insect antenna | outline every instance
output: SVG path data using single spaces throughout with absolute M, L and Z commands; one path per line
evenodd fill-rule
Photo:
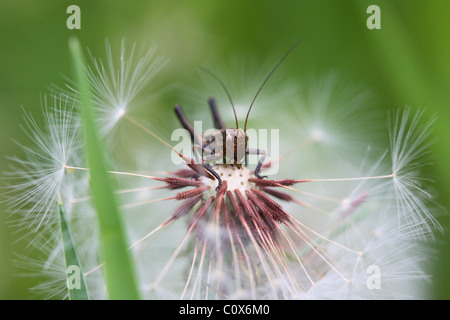
M 199 67 L 201 70 L 207 73 L 213 77 L 216 81 L 218 81 L 224 90 L 231 104 L 235 118 L 236 128 L 237 129 L 239 128 L 237 116 L 235 108 L 230 94 L 225 85 L 218 76 L 213 73 L 210 71 L 202 67 Z
M 274 67 L 267 76 L 259 88 L 256 94 L 251 103 L 248 111 L 246 117 L 244 127 L 244 134 L 246 131 L 247 123 L 249 115 L 255 101 L 262 89 L 266 83 L 281 64 L 285 59 L 293 50 L 295 47 L 303 41 L 303 39 L 300 39 L 289 49 Z

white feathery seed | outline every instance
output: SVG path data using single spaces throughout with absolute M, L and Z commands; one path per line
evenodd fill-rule
M 55 208 L 58 194 L 62 192 L 65 183 L 66 169 L 66 164 L 77 165 L 82 161 L 80 157 L 82 146 L 79 141 L 80 121 L 72 101 L 69 97 L 63 94 L 50 98 L 45 97 L 43 102 L 44 114 L 44 123 L 41 127 L 31 115 L 26 114 L 26 126 L 24 130 L 32 142 L 26 145 L 18 143 L 24 151 L 24 158 L 13 157 L 10 170 L 6 173 L 12 182 L 8 189 L 6 202 L 15 216 L 20 216 L 18 225 L 33 232 L 42 227 L 54 226 L 53 212 Z
M 421 121 L 424 116 L 424 110 L 420 110 L 413 114 L 409 107 L 402 114 L 399 110 L 393 117 L 390 117 L 388 122 L 391 144 L 392 168 L 394 176 L 394 181 L 395 191 L 397 195 L 397 209 L 412 225 L 416 225 L 418 234 L 422 232 L 426 235 L 432 234 L 432 229 L 440 229 L 439 224 L 431 214 L 425 202 L 433 197 L 422 187 L 423 181 L 418 170 L 421 166 L 425 165 L 423 156 L 428 152 L 430 141 L 426 141 L 429 137 L 431 128 L 437 118 L 433 117 L 424 122 Z
M 149 49 L 142 48 L 138 53 L 134 43 L 128 51 L 126 41 L 122 40 L 120 55 L 118 60 L 113 54 L 113 50 L 107 40 L 105 44 L 106 50 L 106 62 L 100 59 L 95 57 L 90 53 L 91 59 L 91 63 L 88 67 L 88 81 L 93 99 L 94 107 L 97 111 L 101 128 L 104 134 L 107 134 L 113 130 L 121 118 L 134 107 L 135 100 L 138 95 L 149 83 L 162 68 L 166 61 L 160 57 L 155 57 L 155 53 L 157 49 L 156 45 L 151 45 Z M 76 88 L 69 87 L 73 92 L 78 93 Z

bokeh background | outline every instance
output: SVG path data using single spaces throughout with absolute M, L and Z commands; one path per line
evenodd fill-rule
M 435 200 L 443 207 L 438 210 L 438 219 L 446 230 L 450 226 L 447 209 L 450 205 L 450 2 L 446 0 L 335 1 L 331 0 L 309 1 L 192 0 L 184 1 L 123 1 L 101 0 L 92 1 L 16 0 L 1 0 L 0 8 L 0 172 L 8 169 L 5 156 L 20 155 L 21 151 L 13 140 L 28 141 L 20 126 L 23 122 L 22 106 L 39 119 L 41 106 L 40 99 L 52 85 L 61 86 L 65 83 L 64 77 L 72 74 L 68 42 L 69 37 L 77 36 L 83 45 L 96 53 L 104 53 L 105 39 L 109 39 L 113 47 L 119 46 L 122 37 L 131 43 L 158 43 L 158 54 L 168 58 L 169 64 L 158 76 L 159 86 L 168 86 L 176 82 L 195 83 L 199 79 L 198 65 L 226 65 L 232 56 L 238 54 L 271 65 L 296 41 L 301 38 L 305 41 L 280 69 L 281 76 L 307 80 L 315 75 L 333 70 L 343 77 L 363 84 L 374 93 L 373 106 L 383 112 L 408 105 L 415 109 L 424 106 L 428 115 L 437 114 L 438 119 L 434 127 L 431 154 L 432 164 L 424 169 L 424 175 L 433 180 Z M 19 272 L 14 265 L 14 252 L 27 253 L 26 243 L 13 241 L 21 235 L 8 225 L 6 207 L 0 204 L 0 299 L 26 299 L 30 297 L 28 288 L 36 284 L 39 279 L 15 276 Z M 450 298 L 450 241 L 448 232 L 445 236 L 438 235 L 435 247 L 439 254 L 433 270 L 436 277 L 435 298 Z M 81 8 L 81 30 L 68 30 L 66 26 L 67 6 L 75 4 Z M 369 30 L 366 26 L 367 6 L 377 4 L 381 10 L 381 30 Z M 170 108 L 176 101 L 176 95 L 166 95 L 158 104 L 170 106 L 160 112 L 159 117 L 172 117 Z

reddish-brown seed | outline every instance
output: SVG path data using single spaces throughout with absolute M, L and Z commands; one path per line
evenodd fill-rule
M 198 188 L 197 188 L 182 192 L 178 193 L 175 198 L 177 200 L 184 200 L 192 197 L 202 193 L 210 188 L 209 186 L 203 186 Z
M 172 173 L 175 175 L 179 177 L 186 178 L 193 178 L 197 176 L 198 174 L 194 170 L 188 169 L 181 169 L 174 172 Z
M 272 187 L 289 186 L 293 185 L 299 182 L 299 180 L 291 179 L 271 180 L 265 179 L 249 178 L 248 180 L 260 186 Z
M 261 201 L 268 207 L 273 211 L 273 219 L 279 222 L 283 222 L 289 220 L 288 214 L 283 210 L 282 206 L 277 203 L 270 198 L 265 194 L 257 189 L 253 188 L 252 190 Z
M 236 216 L 239 218 L 242 216 L 242 210 L 237 201 L 232 191 L 227 191 L 227 197 L 230 201 L 231 205 Z
M 199 194 L 185 201 L 177 208 L 175 210 L 172 215 L 171 220 L 175 220 L 189 213 L 192 209 L 201 199 L 203 194 Z
M 210 173 L 200 164 L 195 163 L 194 160 L 190 160 L 190 163 L 187 163 L 186 165 L 193 170 L 199 174 L 203 176 L 212 180 L 215 180 L 215 177 Z
M 217 191 L 214 205 L 214 209 L 217 210 L 221 205 L 223 201 L 224 203 L 224 196 L 227 190 L 227 182 L 225 179 L 222 183 L 221 188 Z
M 279 199 L 286 201 L 293 201 L 293 197 L 287 193 L 281 191 L 268 187 L 262 187 L 261 190 Z
M 260 218 L 258 211 L 253 209 L 250 203 L 246 199 L 242 193 L 238 190 L 234 190 L 241 204 L 242 205 L 247 216 L 253 222 L 252 227 L 255 231 L 262 230 L 267 231 L 267 228 L 265 224 Z
M 166 188 L 171 189 L 176 189 L 183 188 L 189 186 L 200 186 L 204 183 L 200 182 L 202 181 L 183 178 L 175 177 L 166 177 L 164 180 L 167 184 Z
M 211 205 L 214 199 L 214 198 L 212 195 L 208 200 L 204 201 L 200 207 L 196 210 L 189 224 L 189 228 L 194 224 L 196 224 L 203 215 L 207 210 L 207 209 L 211 208 Z

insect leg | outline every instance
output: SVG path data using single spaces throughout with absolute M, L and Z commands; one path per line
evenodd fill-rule
M 209 164 L 205 162 L 205 159 L 202 163 L 202 164 L 206 170 L 208 170 L 218 181 L 218 186 L 216 187 L 216 191 L 221 188 L 222 184 L 222 180 L 219 175 Z
M 217 153 L 212 150 L 210 145 L 204 145 L 203 147 L 198 145 L 194 145 L 193 149 L 194 153 L 196 156 L 201 155 L 202 163 L 205 162 L 209 162 L 217 160 L 221 158 L 222 157 L 220 153 Z M 207 153 L 206 154 L 206 155 L 203 154 Z M 197 157 L 196 160 L 198 160 Z
M 211 151 L 208 155 L 204 156 L 202 156 L 202 160 L 201 162 L 202 166 L 212 174 L 218 181 L 218 185 L 216 189 L 216 192 L 222 185 L 222 180 L 219 175 L 207 162 L 209 162 L 220 159 L 222 157 L 220 154 L 216 153 L 211 153 Z M 195 152 L 195 149 L 199 149 L 203 151 L 209 148 L 207 147 L 209 146 L 204 147 L 198 146 L 200 145 L 196 145 L 195 144 L 194 149 Z M 194 153 L 197 154 L 197 152 Z
M 226 126 L 223 121 L 218 110 L 215 99 L 214 98 L 210 98 L 209 101 L 209 105 L 212 113 L 213 119 L 214 124 L 215 128 L 219 129 L 226 130 Z
M 201 163 L 201 160 L 203 156 L 203 153 L 204 147 L 201 146 L 197 144 L 194 144 L 192 149 L 193 149 L 194 158 L 196 163 Z
M 181 106 L 177 105 L 176 105 L 174 109 L 177 116 L 180 122 L 185 129 L 189 131 L 191 138 L 191 139 L 193 143 L 197 143 L 201 145 L 203 144 L 203 139 L 201 135 L 197 132 L 196 132 L 191 124 L 188 120 L 183 111 L 182 110 Z
M 225 130 L 216 130 L 218 131 L 210 132 L 205 132 L 204 135 L 204 142 L 205 140 L 204 146 L 208 145 L 213 141 L 213 137 L 215 139 L 222 138 L 224 134 Z
M 264 161 L 266 156 L 266 152 L 265 150 L 257 149 L 247 149 L 246 152 L 247 155 L 252 154 L 261 155 L 261 157 L 256 167 L 255 172 L 255 176 L 259 179 L 263 179 L 268 177 L 266 176 L 261 176 L 260 177 L 259 172 Z

